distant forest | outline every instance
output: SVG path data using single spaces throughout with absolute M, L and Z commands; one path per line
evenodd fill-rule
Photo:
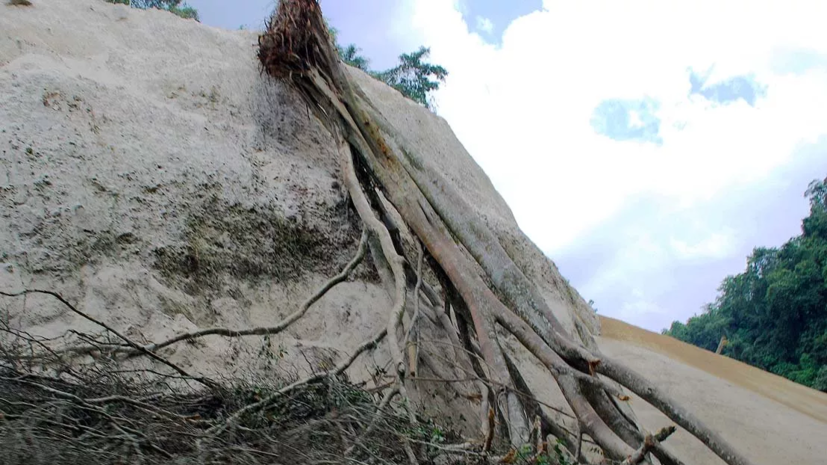
M 719 295 L 714 303 L 708 304 L 702 314 L 691 318 L 686 323 L 674 322 L 664 334 L 715 352 L 722 337 L 726 336 L 727 342 L 722 352 L 725 355 L 827 393 L 827 177 L 822 181 L 812 181 L 805 193 L 810 203 L 810 214 L 802 221 L 802 235 L 793 238 L 778 248 L 757 248 L 750 254 L 745 272 L 724 279 L 719 289 Z

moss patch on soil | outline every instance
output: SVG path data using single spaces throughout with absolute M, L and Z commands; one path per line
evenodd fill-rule
M 346 253 L 355 249 L 360 231 L 347 219 L 345 205 L 320 213 L 331 219 L 335 232 L 321 230 L 305 221 L 285 216 L 276 206 L 241 206 L 213 198 L 193 210 L 186 222 L 183 244 L 163 247 L 155 250 L 155 266 L 165 277 L 183 279 L 188 293 L 195 294 L 208 289 L 219 290 L 227 277 L 248 282 L 267 280 L 285 282 L 298 280 L 308 272 L 335 273 L 347 259 Z

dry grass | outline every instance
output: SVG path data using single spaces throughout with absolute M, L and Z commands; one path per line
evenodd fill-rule
M 447 441 L 460 441 L 432 423 L 421 419 L 418 427 L 411 427 L 401 405 L 393 405 L 382 413 L 377 413 L 378 395 L 348 382 L 344 376 L 330 376 L 297 387 L 260 408 L 248 412 L 229 425 L 227 418 L 249 405 L 258 403 L 296 379 L 254 376 L 197 383 L 159 363 L 142 358 L 116 360 L 102 355 L 83 364 L 76 360 L 70 363 L 49 346 L 58 341 L 42 339 L 12 328 L 0 320 L 0 464 L 143 464 L 166 463 L 230 464 L 407 463 L 403 439 L 416 442 L 419 463 L 430 463 Z M 103 348 L 122 343 L 111 335 L 70 332 L 70 336 Z M 353 451 L 347 458 L 343 452 L 356 443 Z M 367 432 L 372 421 L 377 425 Z

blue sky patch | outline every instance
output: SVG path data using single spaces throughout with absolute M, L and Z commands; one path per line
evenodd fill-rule
M 503 33 L 508 25 L 517 18 L 542 9 L 542 0 L 460 0 L 459 7 L 465 21 L 468 25 L 470 31 L 475 32 L 488 42 L 496 44 L 501 43 Z
M 634 100 L 612 99 L 604 100 L 594 109 L 590 123 L 597 133 L 618 141 L 629 141 L 650 142 L 661 146 L 663 141 L 659 133 L 661 121 L 655 114 L 659 107 L 658 101 L 648 98 Z
M 710 84 L 708 81 L 711 70 L 706 72 L 704 75 L 700 75 L 690 68 L 690 74 L 689 78 L 691 87 L 689 95 L 699 95 L 712 102 L 724 105 L 733 103 L 742 100 L 749 105 L 754 107 L 758 99 L 766 96 L 767 87 L 755 81 L 755 76 L 752 74 L 735 76 L 722 81 Z

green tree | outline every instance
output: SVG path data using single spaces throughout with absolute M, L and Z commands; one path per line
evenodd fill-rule
M 354 44 L 350 44 L 344 47 L 339 44 L 338 39 L 338 29 L 331 27 L 328 22 L 327 26 L 329 34 L 333 38 L 338 53 L 341 60 L 347 64 L 367 72 L 370 72 L 369 67 L 369 60 L 360 54 L 361 50 Z
M 342 60 L 349 65 L 360 69 L 364 71 L 369 71 L 369 60 L 360 54 L 361 50 L 353 44 L 351 44 L 346 47 L 339 47 L 339 54 Z
M 810 204 L 810 213 L 802 222 L 802 235 L 793 238 L 779 248 L 756 248 L 748 259 L 747 268 L 743 273 L 725 278 L 719 289 L 719 295 L 714 303 L 708 305 L 703 313 L 689 319 L 686 323 L 674 322 L 665 334 L 709 350 L 714 350 L 721 336 L 726 335 L 729 342 L 723 352 L 726 355 L 817 389 L 827 392 L 827 180 L 811 182 L 805 194 Z
M 810 198 L 811 206 L 811 212 L 809 217 L 804 220 L 803 225 L 803 232 L 805 236 L 827 238 L 827 177 L 824 180 L 811 182 L 805 194 Z
M 369 68 L 370 61 L 361 54 L 361 49 L 354 44 L 343 46 L 338 43 L 338 30 L 327 24 L 328 31 L 333 39 L 340 58 L 344 63 L 362 70 L 396 89 L 405 96 L 425 106 L 431 110 L 435 110 L 435 103 L 431 97 L 431 92 L 437 90 L 448 74 L 447 70 L 441 66 L 425 62 L 431 50 L 423 46 L 413 53 L 399 55 L 399 65 L 384 71 L 374 71 Z
M 434 102 L 429 97 L 429 93 L 438 89 L 440 85 L 445 79 L 448 73 L 444 67 L 428 63 L 424 61 L 428 56 L 430 52 L 429 48 L 422 46 L 416 51 L 408 54 L 403 54 L 399 56 L 400 63 L 395 67 L 377 74 L 378 78 L 408 97 L 430 109 L 434 109 Z

